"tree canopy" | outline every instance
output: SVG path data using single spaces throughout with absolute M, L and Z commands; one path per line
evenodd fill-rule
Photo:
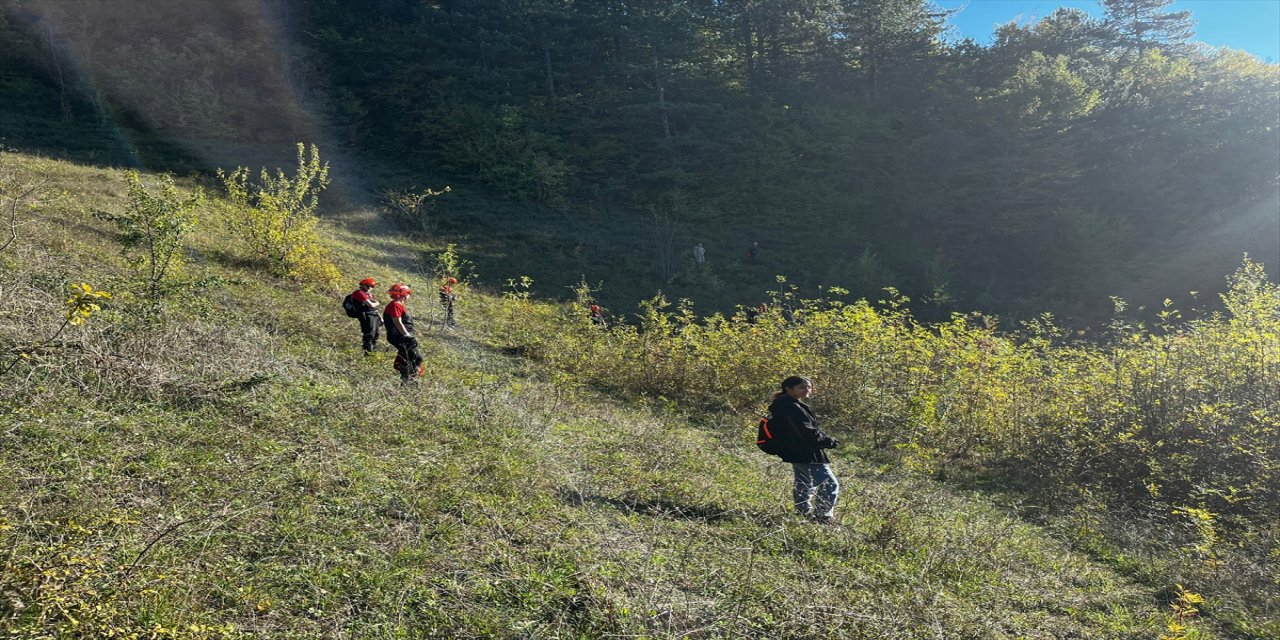
M 1180 291 L 1218 287 L 1246 251 L 1271 266 L 1280 261 L 1277 178 L 1280 173 L 1280 67 L 1247 54 L 1193 44 L 1194 18 L 1165 0 L 1102 0 L 1103 18 L 1065 7 L 1035 22 L 1001 25 L 989 47 L 950 37 L 946 12 L 928 0 L 460 0 L 293 1 L 270 3 L 288 41 L 271 56 L 259 38 L 242 45 L 215 24 L 183 38 L 110 46 L 102 21 L 58 21 L 32 22 L 14 8 L 57 14 L 47 3 L 8 1 L 6 29 L 20 46 L 5 54 L 4 93 L 43 91 L 51 101 L 58 51 L 41 53 L 40 25 L 58 24 L 94 88 L 63 112 L 72 122 L 111 108 L 113 97 L 95 77 L 124 77 L 132 87 L 169 66 L 181 72 L 156 110 L 192 115 L 161 120 L 169 136 L 262 137 L 260 112 L 296 110 L 276 91 L 267 105 L 241 90 L 218 91 L 217 75 L 265 59 L 263 77 L 275 67 L 351 150 L 394 171 L 388 189 L 445 183 L 476 199 L 470 223 L 502 209 L 558 221 L 512 269 L 561 286 L 586 278 L 621 283 L 629 298 L 658 289 L 724 304 L 741 303 L 779 272 L 806 286 L 841 285 L 867 296 L 888 285 L 930 300 L 940 315 L 957 306 L 1020 314 L 1048 309 L 1094 321 L 1109 310 L 1111 294 L 1160 297 Z M 706 241 L 714 277 L 697 276 L 675 258 L 698 241 Z M 767 260 L 758 267 L 736 264 L 751 241 L 763 241 Z M 224 23 L 262 11 L 232 2 Z M 162 21 L 175 17 L 159 9 L 138 19 Z M 212 108 L 241 116 L 212 118 Z M 450 230 L 447 204 L 438 216 Z

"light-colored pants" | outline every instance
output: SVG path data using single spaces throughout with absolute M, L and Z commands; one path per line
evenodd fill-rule
M 829 464 L 792 463 L 795 480 L 793 498 L 797 512 L 807 516 L 830 517 L 834 515 L 839 493 L 839 484 L 831 469 Z

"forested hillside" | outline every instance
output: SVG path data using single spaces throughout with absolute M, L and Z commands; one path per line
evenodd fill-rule
M 1245 251 L 1270 266 L 1280 258 L 1280 67 L 1244 53 L 1194 44 L 1194 18 L 1165 0 L 1104 0 L 1105 20 L 1070 8 L 999 29 L 990 47 L 948 37 L 946 13 L 926 0 L 590 0 L 424 0 L 231 2 L 213 6 L 116 0 L 92 4 L 5 0 L 2 61 L 3 135 L 15 147 L 31 142 L 53 119 L 72 147 L 114 146 L 121 135 L 155 160 L 212 163 L 220 151 L 302 138 L 340 141 L 366 178 L 356 191 L 372 198 L 390 190 L 454 187 L 431 214 L 430 231 L 462 238 L 484 272 L 498 279 L 529 273 L 548 296 L 581 278 L 604 284 L 605 299 L 624 304 L 659 290 L 715 308 L 747 303 L 780 272 L 804 286 L 839 285 L 869 296 L 891 285 L 919 300 L 922 314 L 974 308 L 1026 317 L 1048 309 L 1075 321 L 1099 322 L 1111 312 L 1111 294 L 1148 304 L 1192 290 L 1216 291 Z M 708 248 L 705 268 L 693 268 L 690 250 L 697 241 Z M 762 245 L 756 262 L 743 257 L 753 241 Z
M 953 38 L 946 13 L 925 0 L 0 0 L 0 453 L 0 637 L 17 639 L 478 638 L 1091 638 L 1189 640 L 1280 638 L 1280 66 L 1194 43 L 1194 19 L 1166 0 L 1102 0 L 1103 18 L 1068 9 L 1000 28 L 990 46 Z M 785 375 L 808 374 L 842 489 L 836 513 L 793 515 L 790 468 L 751 445 L 764 407 Z M 425 367 L 415 379 L 384 343 L 366 352 L 340 297 L 371 276 L 378 299 L 407 282 Z

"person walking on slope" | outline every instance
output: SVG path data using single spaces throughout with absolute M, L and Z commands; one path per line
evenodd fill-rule
M 378 284 L 374 278 L 365 278 L 359 282 L 359 288 L 351 294 L 352 301 L 356 306 L 359 314 L 358 318 L 362 333 L 363 341 L 363 350 L 367 356 L 374 351 L 380 332 L 381 320 L 379 316 L 378 302 L 372 298 L 370 291 Z
M 423 372 L 423 357 L 419 349 L 419 345 L 414 333 L 414 322 L 404 303 L 412 293 L 411 288 L 400 282 L 389 287 L 388 294 L 392 300 L 386 307 L 383 313 L 383 319 L 386 326 L 387 340 L 397 349 L 397 357 L 394 366 L 401 374 L 402 383 L 408 383 L 412 377 L 421 376 Z
M 457 326 L 454 315 L 455 304 L 457 297 L 453 290 L 452 285 L 457 284 L 457 279 L 453 277 L 449 277 L 439 291 L 439 298 L 445 313 L 444 326 L 451 327 Z
M 791 376 L 782 382 L 782 389 L 774 398 L 769 408 L 769 426 L 779 439 L 779 455 L 784 462 L 791 463 L 794 474 L 793 500 L 798 513 L 822 523 L 834 523 L 834 513 L 838 498 L 839 484 L 831 469 L 825 450 L 836 448 L 839 444 L 837 440 L 819 430 L 816 415 L 804 401 L 814 392 L 812 381 L 800 376 Z

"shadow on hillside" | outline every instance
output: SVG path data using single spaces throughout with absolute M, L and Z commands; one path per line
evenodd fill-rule
M 100 228 L 88 223 L 84 222 L 62 219 L 57 222 L 57 224 L 75 232 L 79 241 L 85 241 L 87 236 L 94 236 L 100 239 L 117 245 L 122 243 L 125 235 L 122 233 L 103 228 Z M 51 216 L 44 219 L 51 221 L 56 219 Z M 92 242 L 85 242 L 86 245 L 92 245 Z
M 97 114 L 97 107 L 83 103 L 72 104 L 71 115 L 51 116 L 61 112 L 57 105 L 48 100 L 43 102 L 31 96 L 7 95 L 14 102 L 0 107 L 0 139 L 8 150 L 70 162 L 79 165 L 107 169 L 123 167 L 165 171 L 181 175 L 196 172 L 210 172 L 212 168 L 202 164 L 178 144 L 150 125 L 142 114 L 121 105 L 113 105 L 111 115 Z
M 756 522 L 767 522 L 777 519 L 770 515 L 753 513 L 741 510 L 727 510 L 711 505 L 686 505 L 660 499 L 640 499 L 629 497 L 613 497 L 590 493 L 583 493 L 564 486 L 557 490 L 558 497 L 565 503 L 571 506 L 593 505 L 611 507 L 625 514 L 640 514 L 670 519 L 696 521 L 714 523 L 744 519 Z
M 203 257 L 226 268 L 247 271 L 262 271 L 268 268 L 262 260 L 238 254 L 228 250 L 220 249 L 210 249 L 201 253 Z

